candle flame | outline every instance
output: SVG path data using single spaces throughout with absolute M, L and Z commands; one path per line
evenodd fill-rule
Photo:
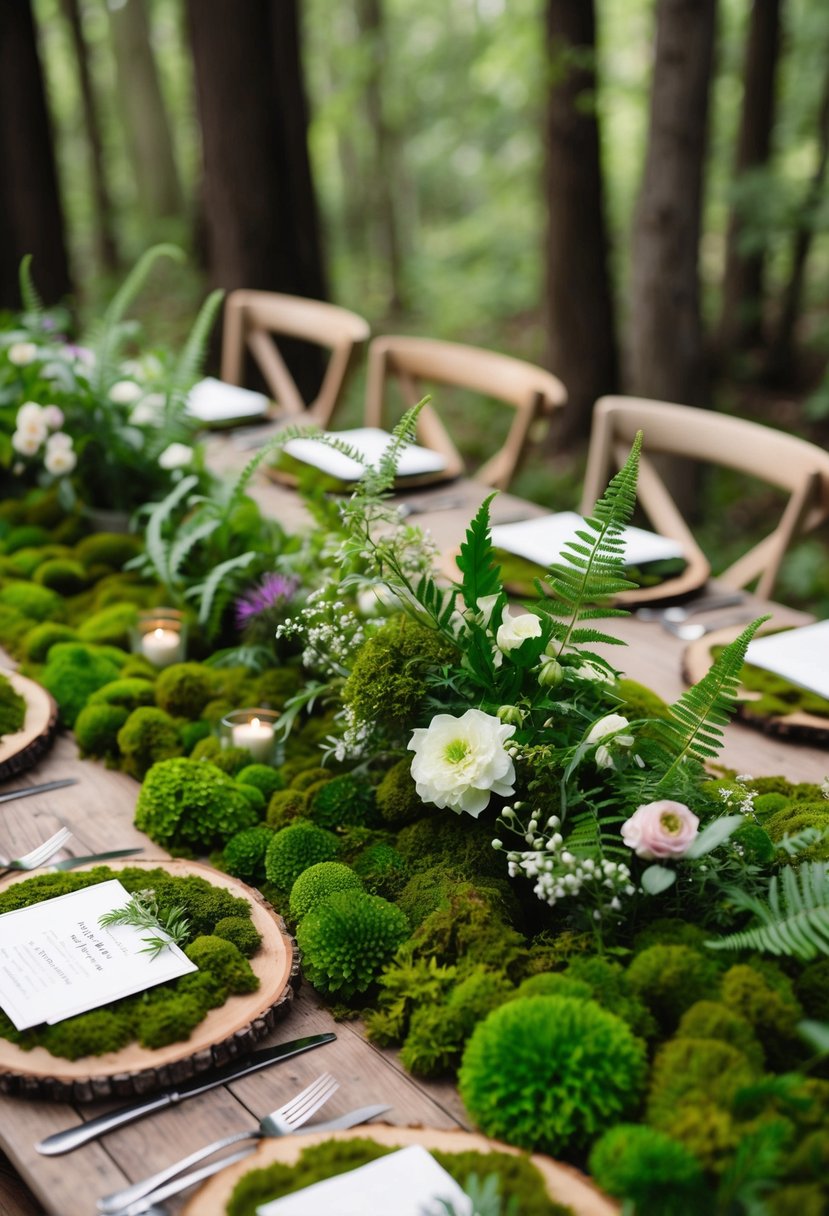
M 154 629 L 154 636 L 158 639 L 163 638 L 165 632 L 161 627 Z
M 251 728 L 258 729 L 260 725 L 260 721 L 258 717 L 253 717 L 250 722 Z

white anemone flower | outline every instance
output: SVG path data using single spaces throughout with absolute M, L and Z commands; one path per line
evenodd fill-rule
M 595 755 L 596 765 L 601 768 L 613 768 L 615 763 L 612 754 L 612 748 L 622 749 L 632 747 L 635 741 L 633 735 L 621 733 L 629 726 L 628 719 L 618 714 L 609 714 L 596 721 L 586 736 L 585 743 L 590 744 L 599 743 Z M 602 743 L 606 738 L 608 743 Z
M 113 384 L 109 392 L 109 398 L 113 403 L 127 405 L 131 404 L 139 399 L 143 394 L 143 390 L 135 381 L 129 380 L 120 380 Z
M 503 744 L 515 733 L 515 725 L 502 723 L 498 717 L 471 708 L 458 718 L 447 714 L 436 714 L 428 728 L 414 729 L 408 748 L 415 753 L 410 770 L 420 798 L 441 808 L 449 808 L 459 813 L 463 811 L 476 818 L 488 804 L 492 794 L 508 796 L 514 793 L 515 767 Z
M 44 465 L 48 473 L 54 476 L 61 476 L 72 472 L 77 464 L 77 456 L 71 446 L 50 447 L 44 456 Z
M 12 344 L 8 347 L 7 354 L 9 362 L 17 366 L 25 366 L 32 362 L 38 355 L 38 347 L 33 342 L 17 342 Z
M 193 458 L 193 448 L 180 442 L 173 442 L 160 455 L 158 459 L 159 466 L 167 471 L 188 466 Z
M 540 618 L 534 613 L 529 612 L 516 615 L 511 614 L 509 607 L 505 607 L 502 616 L 502 621 L 496 633 L 496 644 L 503 653 L 519 648 L 526 639 L 540 637 L 542 630 Z
M 46 447 L 47 451 L 72 449 L 73 443 L 71 436 L 64 432 L 60 431 L 56 431 L 49 435 L 46 441 Z
M 15 451 L 24 456 L 34 456 L 38 451 L 41 444 L 41 437 L 17 429 L 11 436 L 11 444 Z

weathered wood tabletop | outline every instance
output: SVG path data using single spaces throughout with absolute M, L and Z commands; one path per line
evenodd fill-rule
M 325 1109 L 326 1118 L 365 1104 L 384 1102 L 392 1105 L 385 1122 L 447 1128 L 467 1124 L 459 1098 L 451 1084 L 425 1083 L 407 1075 L 393 1053 L 366 1042 L 357 1023 L 337 1023 L 306 986 L 262 1046 L 325 1030 L 335 1030 L 337 1041 L 130 1125 L 65 1156 L 48 1158 L 37 1154 L 33 1145 L 44 1136 L 109 1109 L 117 1103 L 77 1105 L 0 1096 L 0 1145 L 47 1213 L 57 1216 L 92 1216 L 96 1198 L 160 1168 L 210 1140 L 251 1126 L 326 1069 L 334 1073 L 341 1087 Z M 70 852 L 77 855 L 140 844 L 147 858 L 167 856 L 131 825 L 138 785 L 128 777 L 78 757 L 73 738 L 64 735 L 37 768 L 11 784 L 19 786 L 75 775 L 77 785 L 0 805 L 0 849 L 13 857 L 33 846 L 64 824 L 73 830 Z M 727 729 L 723 761 L 750 775 L 781 774 L 793 780 L 822 780 L 829 771 L 827 750 L 773 739 L 736 724 Z M 613 625 L 629 646 L 614 649 L 612 660 L 628 674 L 672 699 L 681 692 L 680 663 L 683 643 L 655 624 L 629 617 Z M 484 488 L 463 483 L 430 491 L 434 498 L 463 500 L 463 505 L 418 515 L 416 520 L 431 531 L 441 552 L 453 551 L 472 512 L 485 495 Z M 289 524 L 298 519 L 297 501 L 291 493 L 259 479 L 256 492 L 266 510 Z M 492 511 L 496 522 L 539 511 L 508 495 L 499 495 Z M 799 623 L 809 618 L 774 607 L 778 623 Z M 168 1211 L 179 1212 L 181 1202 L 169 1200 Z M 428 491 L 406 497 L 426 502 Z M 223 440 L 225 457 L 231 450 L 229 440 Z

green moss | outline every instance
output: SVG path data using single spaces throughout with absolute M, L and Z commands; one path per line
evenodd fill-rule
M 67 558 L 55 557 L 41 563 L 36 569 L 33 576 L 36 583 L 53 591 L 64 597 L 75 595 L 84 590 L 87 584 L 87 572 L 80 563 Z
M 234 777 L 251 764 L 251 754 L 247 749 L 235 747 L 223 747 L 220 740 L 211 734 L 200 739 L 193 747 L 191 755 L 194 760 L 207 760 L 222 771 Z
M 701 1000 L 692 1005 L 682 1016 L 676 1034 L 676 1038 L 713 1039 L 730 1044 L 743 1053 L 755 1069 L 760 1070 L 764 1063 L 764 1054 L 751 1025 L 746 1019 L 725 1005 L 715 1001 Z
M 10 530 L 5 539 L 3 547 L 6 554 L 12 554 L 20 549 L 28 547 L 37 548 L 47 545 L 51 538 L 49 534 L 42 526 L 24 524 Z
M 218 847 L 236 833 L 257 823 L 257 814 L 231 779 L 210 763 L 189 758 L 172 758 L 156 763 L 148 772 L 136 804 L 135 825 L 155 841 L 167 847 L 191 847 L 205 850 Z
M 744 1052 L 722 1040 L 683 1037 L 668 1041 L 660 1047 L 653 1062 L 647 1105 L 647 1121 L 683 1139 L 674 1129 L 676 1113 L 692 1106 L 712 1104 L 728 1111 L 739 1088 L 749 1085 L 757 1074 Z
M 628 976 L 619 964 L 606 959 L 591 955 L 574 957 L 568 964 L 564 974 L 569 979 L 588 984 L 597 1003 L 614 1013 L 625 1021 L 637 1035 L 650 1039 L 656 1036 L 656 1026 L 652 1015 L 632 986 Z
M 133 535 L 117 533 L 98 532 L 80 540 L 75 547 L 75 556 L 84 566 L 105 565 L 119 569 L 140 552 L 142 546 L 140 538 Z
M 296 879 L 309 867 L 320 862 L 335 860 L 338 847 L 336 837 L 331 833 L 305 820 L 301 820 L 276 832 L 270 844 L 266 855 L 265 868 L 268 881 L 287 898 Z
M 633 1204 L 639 1216 L 699 1216 L 706 1208 L 702 1171 L 699 1162 L 685 1146 L 656 1129 L 634 1124 L 620 1124 L 605 1133 L 594 1145 L 589 1158 L 590 1173 L 600 1187 L 609 1194 Z
M 463 959 L 499 970 L 519 965 L 527 953 L 523 936 L 511 927 L 499 891 L 488 889 L 485 885 L 462 881 L 448 889 L 444 901 L 422 921 L 412 934 L 415 947 L 420 954 L 432 955 L 450 963 Z
M 264 815 L 266 804 L 265 796 L 257 786 L 249 785 L 239 781 L 237 777 L 236 782 L 239 789 L 247 799 L 251 806 L 256 810 L 260 817 Z
M 184 949 L 188 957 L 200 970 L 208 973 L 223 986 L 228 995 L 239 995 L 256 991 L 259 986 L 259 981 L 246 958 L 232 941 L 214 934 L 199 936 Z
M 306 793 L 310 787 L 319 783 L 330 781 L 333 776 L 332 772 L 328 769 L 323 768 L 317 764 L 304 766 L 295 773 L 289 783 L 290 787 Z
M 684 945 L 699 949 L 711 935 L 697 925 L 678 918 L 655 918 L 636 934 L 634 941 L 635 952 L 638 953 L 656 944 L 669 945 Z
M 298 921 L 323 900 L 335 892 L 353 890 L 360 891 L 364 890 L 363 882 L 353 869 L 339 862 L 327 861 L 310 866 L 295 880 L 290 893 L 290 915 L 293 920 Z
M 0 737 L 15 733 L 23 727 L 26 715 L 26 703 L 24 697 L 17 692 L 8 678 L 0 673 Z
M 29 663 L 44 663 L 47 659 L 50 648 L 57 643 L 77 640 L 77 632 L 68 625 L 46 621 L 37 624 L 26 633 L 23 639 L 23 656 Z
M 261 936 L 249 918 L 235 916 L 222 918 L 214 927 L 214 936 L 230 941 L 246 958 L 252 957 L 258 950 L 262 941 Z
M 653 945 L 638 955 L 627 970 L 627 979 L 633 991 L 648 1007 L 663 1030 L 668 1033 L 675 1028 L 682 1014 L 694 1003 L 717 995 L 718 965 L 689 946 L 679 945 Z
M 272 794 L 284 787 L 284 782 L 280 773 L 269 765 L 258 763 L 253 763 L 245 766 L 236 776 L 239 783 L 255 786 L 262 791 L 265 798 L 269 800 Z
M 374 791 L 367 779 L 351 774 L 343 774 L 329 779 L 309 797 L 309 817 L 321 827 L 332 829 L 345 825 L 370 824 L 376 820 Z
M 65 617 L 65 607 L 61 595 L 49 589 L 30 582 L 11 582 L 0 588 L 0 602 L 27 617 L 30 622 L 50 620 L 62 621 Z
M 237 707 L 237 703 L 223 696 L 210 699 L 205 705 L 201 713 L 202 718 L 209 722 L 212 726 L 217 727 L 225 717 Z
M 214 674 L 211 669 L 197 663 L 187 662 L 172 665 L 161 671 L 156 682 L 156 699 L 159 706 L 171 715 L 191 719 L 199 718 L 204 708 L 213 696 L 216 682 Z
M 456 660 L 457 652 L 440 634 L 419 624 L 408 617 L 401 616 L 380 627 L 368 640 L 358 653 L 342 693 L 343 702 L 351 711 L 358 722 L 382 723 L 393 733 L 414 725 L 414 719 L 424 697 L 426 674 Z
M 211 735 L 211 727 L 208 722 L 201 720 L 196 722 L 185 722 L 180 724 L 180 731 L 185 755 L 191 755 L 197 744 Z
M 397 948 L 409 934 L 408 922 L 399 908 L 377 896 L 349 890 L 333 893 L 306 914 L 297 931 L 297 940 L 302 954 L 304 971 L 310 982 L 322 992 L 335 994 L 346 999 L 366 991 L 377 978 L 383 966 L 391 960 Z M 289 827 L 282 834 L 297 830 Z
M 808 828 L 814 828 L 825 832 L 825 837 L 800 853 L 800 857 L 812 860 L 829 860 L 829 801 L 822 798 L 818 801 L 810 802 L 793 802 L 768 817 L 764 822 L 764 827 L 773 841 L 778 842 L 786 835 L 793 836 Z
M 560 996 L 581 1000 L 592 1000 L 594 995 L 592 986 L 586 982 L 571 978 L 560 972 L 544 972 L 525 978 L 511 996 L 515 999 L 521 999 L 532 996 Z
M 147 1048 L 157 1049 L 189 1037 L 192 1031 L 202 1020 L 205 1014 L 204 1004 L 194 994 L 183 992 L 162 1002 L 151 1004 L 145 1009 L 137 1028 L 137 1038 L 141 1045 Z
M 556 1156 L 588 1143 L 597 1133 L 635 1109 L 645 1076 L 645 1048 L 623 1021 L 594 1003 L 553 996 L 537 996 L 499 1006 L 476 1028 L 467 1045 L 459 1075 L 460 1094 L 469 1113 L 483 1132 L 525 1148 L 543 1150 Z
M 670 718 L 668 704 L 649 688 L 635 681 L 624 678 L 617 682 L 615 689 L 616 694 L 622 698 L 622 704 L 618 711 L 631 720 L 641 718 Z
M 414 872 L 442 864 L 475 879 L 481 876 L 505 876 L 504 856 L 492 848 L 492 829 L 485 824 L 444 814 L 443 816 L 423 818 L 401 829 L 398 836 L 397 847 Z
M 794 1184 L 777 1187 L 767 1199 L 767 1210 L 770 1216 L 827 1216 L 827 1202 L 825 1186 L 821 1181 L 814 1184 Z
M 125 1046 L 133 1037 L 133 1030 L 130 1019 L 123 1010 L 103 1008 L 85 1013 L 43 1029 L 39 1036 L 40 1044 L 54 1056 L 70 1060 L 74 1060 L 87 1056 L 97 1056 L 116 1051 Z
M 225 846 L 222 857 L 222 864 L 229 873 L 247 882 L 258 883 L 265 879 L 265 854 L 274 834 L 268 827 L 258 825 L 246 829 L 232 836 Z
M 376 804 L 379 815 L 388 824 L 399 827 L 423 817 L 427 810 L 417 793 L 415 783 L 411 776 L 411 758 L 401 760 L 389 769 L 376 789 Z
M 21 612 L 5 604 L 0 603 L 0 642 L 13 656 L 22 653 L 22 641 L 31 627 L 31 621 Z
M 808 1018 L 825 1019 L 829 1010 L 829 958 L 824 958 L 806 965 L 795 981 L 794 992 Z
M 54 645 L 50 648 L 47 662 L 40 674 L 40 681 L 57 701 L 63 722 L 71 728 L 80 712 L 93 692 L 118 678 L 120 669 L 107 652 L 81 642 L 62 642 Z
M 82 622 L 78 629 L 79 635 L 85 641 L 118 646 L 126 650 L 130 648 L 131 635 L 138 618 L 138 609 L 134 604 L 118 602 L 95 612 Z
M 298 667 L 280 667 L 270 669 L 262 673 L 254 683 L 251 704 L 272 708 L 281 709 L 290 696 L 299 690 L 303 683 L 302 670 Z
M 91 756 L 101 758 L 111 758 L 119 755 L 118 735 L 129 716 L 129 710 L 119 705 L 89 703 L 81 710 L 75 722 L 74 734 L 82 756 Z
M 405 860 L 393 846 L 383 842 L 379 842 L 370 846 L 359 853 L 354 860 L 354 868 L 361 877 L 369 891 L 391 899 L 396 900 L 410 876 L 408 865 Z
M 107 684 L 93 692 L 89 697 L 88 704 L 93 705 L 101 704 L 114 705 L 125 708 L 130 711 L 143 706 L 153 706 L 155 701 L 153 685 L 151 681 L 138 677 L 122 677 L 112 682 Z
M 152 706 L 134 709 L 118 733 L 117 741 L 123 760 L 124 771 L 140 780 L 147 774 L 151 767 L 159 762 L 181 755 L 183 750 L 179 729 L 171 717 L 162 710 Z
M 278 830 L 286 826 L 294 820 L 306 814 L 307 804 L 307 798 L 303 792 L 289 788 L 284 790 L 278 790 L 271 796 L 266 813 L 266 821 L 269 827 Z
M 463 1048 L 476 1025 L 511 996 L 514 987 L 504 974 L 477 966 L 454 986 L 443 1004 L 422 1004 L 412 1014 L 408 1032 L 400 1053 L 401 1061 L 410 1072 L 425 1076 L 434 1076 L 454 1072 L 459 1065 Z
M 736 964 L 724 974 L 721 984 L 721 1001 L 749 1022 L 766 1051 L 768 1060 L 773 1067 L 788 1068 L 803 1055 L 796 1028 L 803 1012 L 796 998 L 790 981 L 778 971 L 764 964 L 762 972 L 759 965 Z
M 762 819 L 764 819 L 787 806 L 790 801 L 789 795 L 780 792 L 770 792 L 757 796 L 754 801 L 754 810 L 756 815 Z
M 767 863 L 774 858 L 776 851 L 774 843 L 768 833 L 758 824 L 748 820 L 738 828 L 731 838 L 731 843 L 742 849 L 746 858 L 753 863 Z
M 795 712 L 804 712 L 821 717 L 829 717 L 829 700 L 815 693 L 791 683 L 783 677 L 747 663 L 740 671 L 740 682 L 744 688 L 760 694 L 757 698 L 743 703 L 743 712 L 746 716 L 764 719 L 773 716 L 786 716 Z

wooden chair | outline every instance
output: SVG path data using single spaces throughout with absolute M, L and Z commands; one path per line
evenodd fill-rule
M 230 293 L 225 302 L 221 378 L 228 383 L 242 385 L 246 350 L 250 351 L 274 398 L 285 413 L 326 427 L 337 404 L 347 377 L 370 335 L 369 323 L 357 314 L 330 303 L 273 292 L 239 289 Z M 330 356 L 320 389 L 314 401 L 305 402 L 274 340 L 274 334 L 306 341 L 328 349 Z
M 778 524 L 767 536 L 716 577 L 726 586 L 742 590 L 757 579 L 756 594 L 769 599 L 783 558 L 794 536 L 814 528 L 829 517 L 829 453 L 805 440 L 764 425 L 698 408 L 633 397 L 609 396 L 600 399 L 595 405 L 581 511 L 589 513 L 613 473 L 622 465 L 637 431 L 643 430 L 644 439 L 638 487 L 639 502 L 655 530 L 680 542 L 692 568 L 710 567 L 664 481 L 649 457 L 663 453 L 737 470 L 790 493 Z
M 473 479 L 498 489 L 507 489 L 527 446 L 532 425 L 540 417 L 565 403 L 567 396 L 565 386 L 553 374 L 529 363 L 499 353 L 450 342 L 417 337 L 383 336 L 374 339 L 369 345 L 365 422 L 369 426 L 383 427 L 386 414 L 386 391 L 389 380 L 397 380 L 407 409 L 421 400 L 433 383 L 468 389 L 513 407 L 515 415 L 504 443 L 476 472 L 470 474 Z M 422 445 L 440 451 L 447 459 L 447 475 L 454 476 L 464 473 L 464 462 L 435 408 L 430 403 L 420 412 L 416 436 Z

